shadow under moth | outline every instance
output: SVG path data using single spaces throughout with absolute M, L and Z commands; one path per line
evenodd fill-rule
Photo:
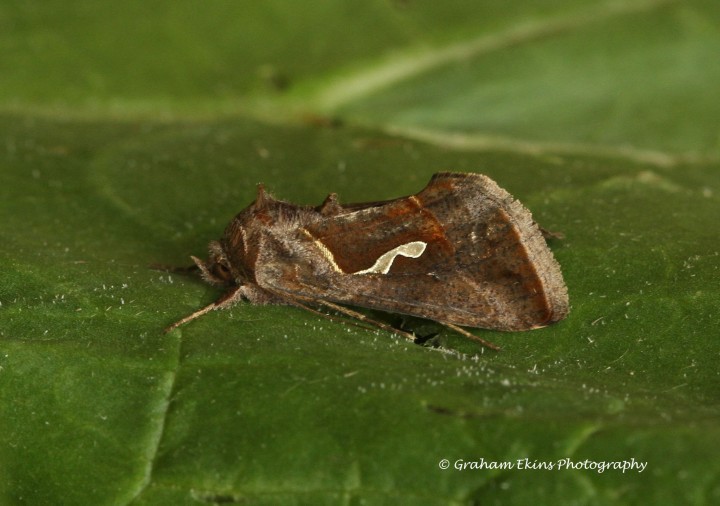
M 332 310 L 415 340 L 415 336 L 350 309 L 347 305 L 415 316 L 435 321 L 494 350 L 498 347 L 462 328 L 471 327 L 518 332 L 543 327 L 565 318 L 569 310 L 567 290 L 559 266 L 529 211 L 491 179 L 478 173 L 437 173 L 418 194 L 386 201 L 342 205 L 332 192 L 319 207 L 301 206 L 275 199 L 266 193 L 263 185 L 259 185 L 255 201 L 231 220 L 220 240 L 209 243 L 209 260 L 192 259 L 206 281 L 228 289 L 218 300 L 166 328 L 167 332 L 212 310 L 228 307 L 244 299 L 254 304 L 287 304 L 331 317 L 317 309 Z

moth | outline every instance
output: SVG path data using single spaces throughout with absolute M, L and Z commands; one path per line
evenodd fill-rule
M 273 198 L 258 184 L 256 200 L 232 219 L 220 240 L 210 242 L 208 261 L 191 256 L 205 281 L 227 288 L 221 298 L 166 328 L 167 332 L 212 310 L 231 306 L 244 299 L 253 304 L 287 304 L 318 312 L 319 308 L 329 309 L 414 339 L 413 335 L 374 320 L 346 306 L 354 306 L 415 316 L 435 321 L 489 347 L 498 347 L 461 327 L 470 327 L 508 331 L 522 331 L 543 327 L 565 318 L 569 310 L 568 292 L 559 267 L 541 231 L 526 208 L 492 180 L 482 174 L 441 172 L 434 175 L 427 186 L 415 195 L 384 201 L 341 205 L 333 192 L 317 207 L 297 205 Z

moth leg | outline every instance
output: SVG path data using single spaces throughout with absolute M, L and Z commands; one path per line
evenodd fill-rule
M 565 239 L 565 234 L 561 232 L 553 231 L 548 230 L 543 227 L 539 227 L 542 234 L 543 238 L 547 240 L 550 239 L 554 239 L 561 240 Z
M 213 310 L 225 308 L 235 304 L 242 296 L 241 286 L 238 286 L 229 291 L 217 300 L 174 323 L 164 329 L 164 333 L 167 333 L 190 321 L 191 321 Z
M 494 344 L 479 337 L 456 325 L 450 323 L 439 321 L 440 324 L 472 340 L 480 343 L 484 346 L 488 348 L 492 349 L 500 352 L 501 348 Z
M 286 299 L 280 297 L 274 293 L 260 288 L 256 285 L 252 284 L 245 284 L 240 287 L 240 296 L 254 305 L 280 305 L 287 304 Z
M 210 304 L 177 321 L 164 329 L 163 333 L 168 333 L 176 328 L 209 312 L 217 308 L 214 302 Z

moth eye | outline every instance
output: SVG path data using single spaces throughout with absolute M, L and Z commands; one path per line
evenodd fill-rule
M 215 264 L 215 272 L 218 277 L 226 281 L 230 280 L 232 278 L 232 274 L 230 269 L 225 263 L 219 262 Z

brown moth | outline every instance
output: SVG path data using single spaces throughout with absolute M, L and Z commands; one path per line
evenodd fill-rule
M 231 221 L 220 241 L 210 242 L 208 261 L 192 258 L 207 282 L 228 288 L 226 293 L 213 303 L 168 327 L 167 332 L 211 310 L 228 307 L 243 299 L 255 304 L 288 304 L 311 310 L 323 306 L 415 339 L 410 335 L 344 307 L 350 305 L 431 319 L 492 348 L 497 347 L 458 326 L 511 331 L 520 331 L 543 327 L 565 318 L 569 310 L 568 293 L 559 267 L 529 211 L 491 179 L 481 174 L 443 172 L 434 175 L 427 186 L 415 195 L 385 201 L 342 205 L 332 192 L 319 207 L 300 206 L 271 198 L 259 184 L 256 200 Z

